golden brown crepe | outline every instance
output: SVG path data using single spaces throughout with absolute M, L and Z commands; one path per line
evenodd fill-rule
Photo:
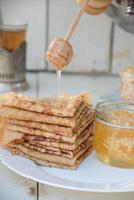
M 17 132 L 5 129 L 5 130 L 0 131 L 0 144 L 1 146 L 5 146 L 14 141 L 21 140 L 23 139 L 21 138 L 23 138 L 25 134 L 20 132 Z
M 1 105 L 0 110 L 0 116 L 4 117 L 5 118 L 15 119 L 27 121 L 33 121 L 45 123 L 58 125 L 70 127 L 74 128 L 79 121 L 80 119 L 78 118 L 82 118 L 84 116 L 87 111 L 86 109 L 89 109 L 90 109 L 92 113 L 92 109 L 88 107 L 87 108 L 83 105 L 82 104 L 78 111 L 73 118 L 68 118 L 56 116 L 52 116 L 38 113 L 33 112 L 19 109 L 17 108 L 5 106 Z
M 26 127 L 27 126 L 23 126 L 11 124 L 9 123 L 7 126 L 7 128 L 8 130 L 17 131 L 32 135 L 42 136 L 48 138 L 60 139 L 61 138 L 62 140 L 61 134 L 61 133 L 57 134 L 55 133 L 51 133 L 51 132 L 38 129 Z M 77 136 L 78 135 L 82 133 L 84 129 L 86 129 L 87 126 L 94 120 L 92 116 L 88 115 L 87 114 L 87 119 L 84 120 L 86 121 L 82 121 L 79 126 L 74 129 L 74 130 L 71 134 L 65 133 L 67 132 L 63 133 L 62 134 L 62 135 L 67 137 L 67 141 L 68 140 L 70 136 L 71 137 L 75 135 Z M 25 123 L 26 125 L 26 122 Z
M 93 152 L 93 148 L 91 145 L 82 155 L 77 158 L 77 160 L 76 160 L 74 165 L 70 165 L 66 164 L 56 163 L 48 161 L 43 160 L 33 157 L 32 156 L 25 153 L 15 148 L 9 148 L 11 152 L 15 155 L 19 155 L 29 159 L 40 165 L 50 167 L 52 167 L 64 169 L 75 170 L 84 159 L 86 159 L 89 154 L 91 154 L 92 150 Z
M 53 137 L 58 138 L 61 136 L 59 135 L 67 136 L 74 135 L 75 132 L 77 132 L 77 134 L 80 134 L 80 131 L 84 130 L 90 123 L 90 122 L 94 120 L 94 110 L 92 110 L 91 114 L 90 111 L 86 113 L 84 117 L 83 117 L 79 123 L 80 124 L 77 124 L 75 128 L 60 126 L 51 124 L 47 124 L 38 122 L 30 121 L 24 121 L 20 120 L 8 119 L 8 123 L 10 124 L 10 129 L 13 130 L 24 132 L 29 134 L 38 135 L 46 137 Z
M 20 95 L 16 95 L 16 94 L 12 92 L 4 94 L 0 98 L 0 103 L 3 105 L 11 107 L 18 108 L 24 110 L 29 111 L 46 114 L 47 115 L 59 116 L 66 117 L 73 117 L 80 106 L 80 105 L 84 103 L 84 104 L 89 105 L 89 94 L 87 93 L 83 93 L 77 96 L 66 96 L 49 98 L 39 99 L 34 99 L 30 97 L 25 97 Z
M 28 136 L 24 137 L 26 136 L 23 137 L 25 141 L 25 139 L 26 137 L 26 141 L 29 142 L 34 143 L 32 144 L 37 144 L 41 145 L 54 147 L 64 149 L 72 150 L 76 149 L 78 145 L 79 145 L 84 141 L 90 136 L 92 139 L 93 134 L 92 129 L 90 130 L 85 130 L 81 135 L 77 137 L 76 141 L 73 143 L 65 142 L 60 140 L 46 139 L 43 140 L 43 137 L 42 139 L 40 138 L 33 138 L 34 136 L 33 137 L 29 136 L 28 138 Z
M 70 150 L 62 148 L 44 145 L 42 145 L 36 142 L 22 142 L 22 145 L 30 149 L 32 149 L 38 151 L 42 153 L 46 153 L 48 154 L 61 156 L 69 158 L 73 158 L 75 154 L 83 149 L 88 145 L 90 144 L 93 145 L 93 139 L 92 137 L 88 137 L 88 138 L 74 149 L 72 150 Z
M 21 153 L 28 156 L 32 157 L 36 159 L 49 162 L 54 163 L 60 164 L 63 165 L 71 166 L 73 167 L 76 163 L 80 156 L 81 156 L 85 153 L 90 149 L 91 151 L 91 144 L 89 144 L 82 149 L 73 156 L 73 158 L 67 158 L 63 156 L 60 156 L 46 153 L 42 153 L 38 151 L 34 150 L 31 149 L 19 144 L 13 145 L 14 144 L 10 144 L 9 147 L 11 150 L 12 151 L 16 154 L 21 155 Z M 17 151 L 14 151 L 15 150 Z
M 70 150 L 74 150 L 75 149 L 90 136 L 92 139 L 93 134 L 94 124 L 93 122 L 91 125 L 82 132 L 83 133 L 77 136 L 77 134 L 74 141 L 74 136 L 72 136 L 72 140 L 71 141 L 71 137 L 69 137 L 70 141 L 66 141 L 67 140 L 67 136 L 65 141 L 64 138 L 61 138 L 64 140 L 52 138 L 46 138 L 41 136 L 29 135 L 22 132 L 6 130 L 5 131 L 2 137 L 2 133 L 1 135 L 1 141 L 0 139 L 1 145 L 4 140 L 4 144 L 8 144 L 10 141 L 10 143 L 16 141 L 21 144 L 21 143 L 25 142 L 39 146 L 42 145 L 46 146 L 53 147 Z
M 85 129 L 85 131 L 83 131 L 83 133 L 77 136 L 77 135 L 70 137 L 69 138 L 65 136 L 61 136 L 61 137 L 57 139 L 53 138 L 46 138 L 41 136 L 29 135 L 26 134 L 22 132 L 13 131 L 9 130 L 6 130 L 6 133 L 5 133 L 3 138 L 1 134 L 1 138 L 0 140 L 1 144 L 2 144 L 4 140 L 4 144 L 8 144 L 9 143 L 9 139 L 7 138 L 10 138 L 10 142 L 12 142 L 19 139 L 22 141 L 32 142 L 34 144 L 45 145 L 49 146 L 62 148 L 69 149 L 75 149 L 77 145 L 81 144 L 83 141 L 87 139 L 89 135 L 92 137 L 94 125 L 93 123 L 91 126 L 90 124 L 89 130 Z

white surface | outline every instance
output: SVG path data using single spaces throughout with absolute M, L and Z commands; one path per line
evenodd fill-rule
M 17 174 L 11 170 L 10 170 L 6 167 L 0 162 L 0 200 L 34 200 L 38 200 L 36 199 L 37 193 L 37 186 L 36 182 L 23 177 Z
M 6 18 L 10 18 L 23 20 L 27 22 L 28 23 L 27 42 L 27 68 L 29 69 L 33 69 L 44 68 L 45 58 L 44 60 L 45 54 L 45 49 L 46 43 L 45 38 L 46 30 L 46 11 L 45 13 L 46 5 L 46 1 L 44 0 L 38 0 L 40 1 L 34 0 L 7 0 L 1 0 L 0 3 L 0 8 L 2 12 L 2 16 L 3 20 Z
M 63 188 L 81 191 L 98 192 L 130 192 L 128 191 L 134 192 L 134 170 L 121 169 L 108 166 L 105 165 L 100 162 L 96 157 L 95 153 L 93 153 L 79 166 L 77 170 L 73 171 L 69 170 L 58 169 L 47 167 L 41 167 L 37 165 L 33 162 L 25 158 L 18 156 L 12 156 L 12 155 L 9 151 L 1 149 L 0 152 L 0 158 L 3 164 L 7 166 L 8 168 L 25 177 L 39 182 L 45 184 L 58 187 Z
M 70 190 L 63 189 L 55 187 L 45 185 L 41 184 L 40 185 L 40 196 L 39 200 L 73 200 L 133 200 L 134 198 L 134 193 L 98 193 L 82 192 Z

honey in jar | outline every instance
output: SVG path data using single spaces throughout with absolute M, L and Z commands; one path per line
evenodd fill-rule
M 134 102 L 122 101 L 107 101 L 109 102 L 105 102 L 99 103 L 96 107 L 96 114 L 95 135 L 95 150 L 97 155 L 99 159 L 105 163 L 115 166 L 126 168 L 134 168 Z
M 27 24 L 19 24 L 18 22 L 14 22 L 14 25 L 13 23 L 12 25 L 13 22 L 11 22 L 10 21 L 6 24 L 4 24 L 0 25 L 0 48 L 2 48 L 9 51 L 14 51 L 18 48 L 19 48 L 22 43 L 25 42 L 26 38 L 26 36 Z

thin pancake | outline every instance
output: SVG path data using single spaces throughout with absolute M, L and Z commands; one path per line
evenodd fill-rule
M 29 111 L 41 113 L 48 115 L 60 116 L 67 117 L 73 117 L 78 109 L 82 103 L 87 104 L 89 104 L 89 94 L 87 93 L 83 93 L 77 96 L 68 96 L 56 97 L 40 99 L 34 99 L 30 97 L 26 97 L 18 95 L 12 92 L 4 94 L 0 98 L 0 103 L 6 106 L 18 108 Z
M 20 140 L 22 141 L 23 136 L 24 138 L 24 133 L 11 131 L 10 129 L 10 131 L 5 129 L 2 131 L 0 131 L 0 145 L 3 146 L 4 146 L 14 141 L 19 141 L 17 140 L 21 141 Z
M 33 133 L 36 135 L 40 135 L 45 137 L 45 136 L 44 132 L 40 132 L 40 130 L 47 132 L 47 135 L 50 131 L 50 134 L 53 133 L 60 135 L 71 135 L 75 133 L 75 131 L 76 131 L 82 127 L 80 126 L 84 126 L 86 125 L 84 124 L 88 124 L 89 118 L 93 118 L 94 120 L 94 110 L 92 110 L 92 112 L 88 115 L 87 115 L 88 113 L 83 117 L 77 126 L 73 128 L 69 127 L 60 126 L 51 124 L 47 124 L 38 122 L 30 121 L 17 120 L 13 119 L 8 119 L 7 123 L 8 122 L 10 124 L 23 127 L 28 127 L 28 129 L 26 133 Z M 35 133 L 34 132 L 34 130 L 36 130 Z M 18 131 L 17 128 L 16 130 Z M 83 127 L 85 128 L 87 127 Z M 51 138 L 51 135 L 50 136 Z
M 74 150 L 82 143 L 90 136 L 92 139 L 93 141 L 93 138 L 92 127 L 90 131 L 89 129 L 84 131 L 80 137 L 78 137 L 78 139 L 74 142 L 76 143 L 70 143 L 59 141 L 50 140 L 46 139 L 43 140 L 43 138 L 39 139 L 41 138 L 34 137 L 34 138 L 30 136 L 28 137 L 29 136 L 25 136 L 23 137 L 25 142 L 33 144 L 39 146 L 37 145 L 41 145 L 51 147 L 59 148 L 61 149 Z
M 18 144 L 14 145 L 13 144 L 9 145 L 9 147 L 14 149 L 14 148 L 18 151 L 18 155 L 20 151 L 21 152 L 27 155 L 35 158 L 36 159 L 42 160 L 44 161 L 53 162 L 59 164 L 67 165 L 72 166 L 74 166 L 78 158 L 88 150 L 91 146 L 90 144 L 88 145 L 83 149 L 77 153 L 76 154 L 72 159 L 66 158 L 62 156 L 53 155 L 45 153 L 42 153 L 28 148 L 23 146 L 23 145 Z
M 52 167 L 64 169 L 74 170 L 77 169 L 77 168 L 82 161 L 90 154 L 92 153 L 93 149 L 92 145 L 90 148 L 89 146 L 89 150 L 88 148 L 86 152 L 85 152 L 78 158 L 73 166 L 71 166 L 63 164 L 56 163 L 43 160 L 41 160 L 26 154 L 25 153 L 20 151 L 15 148 L 10 148 L 10 152 L 11 150 L 14 155 L 16 155 L 16 154 L 24 157 L 29 159 L 38 164 L 43 166 Z
M 65 132 L 61 134 L 61 132 L 57 134 L 59 135 L 57 135 L 54 131 L 53 133 L 46 131 L 42 130 L 29 127 L 23 126 L 18 125 L 10 124 L 10 120 L 9 119 L 9 124 L 7 125 L 7 129 L 14 131 L 22 132 L 27 134 L 41 136 L 49 138 L 55 138 L 55 139 L 59 137 L 60 138 L 59 134 L 60 135 L 66 136 L 68 137 L 69 135 L 69 137 L 76 134 L 77 135 L 78 135 L 92 122 L 94 115 L 94 114 L 92 115 L 87 113 L 86 115 L 86 119 L 82 120 L 79 125 L 79 126 L 74 129 L 74 132 L 71 132 L 71 134 L 69 134 Z
M 80 117 L 84 116 L 87 111 L 85 109 L 85 105 L 82 105 L 79 110 L 76 114 L 75 117 L 71 118 L 66 118 L 46 115 L 29 111 L 27 111 L 11 107 L 3 106 L 1 106 L 0 111 L 0 116 L 5 118 L 16 119 L 27 121 L 33 121 L 45 123 L 59 125 L 64 126 L 68 126 L 73 128 L 77 125 L 76 124 Z M 92 109 L 88 107 L 87 107 L 87 109 Z
M 58 138 L 58 139 L 51 138 L 47 138 L 40 136 L 34 136 L 30 135 L 20 132 L 8 130 L 2 131 L 0 135 L 0 143 L 1 145 L 5 145 L 9 143 L 10 142 L 14 142 L 12 141 L 17 140 L 18 143 L 21 143 L 25 141 L 29 143 L 31 143 L 35 145 L 44 145 L 52 147 L 67 149 L 72 150 L 74 149 L 85 140 L 90 134 L 92 137 L 92 133 L 94 128 L 94 123 L 90 125 L 89 128 L 85 129 L 85 131 L 76 137 L 73 136 L 71 142 L 70 140 L 68 141 L 67 142 L 67 137 L 63 136 L 66 138 L 66 140 L 62 140 Z M 68 138 L 71 139 L 71 137 Z
M 90 136 L 88 139 L 81 144 L 74 150 L 61 149 L 59 148 L 52 147 L 41 145 L 38 144 L 38 145 L 33 144 L 32 142 L 30 143 L 23 142 L 22 145 L 30 149 L 32 149 L 38 151 L 42 153 L 46 153 L 48 154 L 61 156 L 69 158 L 73 158 L 77 152 L 78 153 L 80 151 L 82 150 L 80 149 L 86 148 L 84 147 L 88 145 L 86 144 L 90 145 L 89 144 L 93 145 L 93 140 Z

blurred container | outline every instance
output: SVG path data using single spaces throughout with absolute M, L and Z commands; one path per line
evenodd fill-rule
M 120 74 L 121 80 L 121 97 L 126 100 L 129 100 L 134 101 L 134 66 L 130 66 L 125 68 L 124 68 Z
M 25 74 L 26 68 L 26 46 L 27 48 L 26 38 L 27 24 L 23 22 L 19 21 L 11 21 L 10 20 L 3 22 L 0 26 L 0 91 L 4 92 L 12 90 L 13 91 L 20 91 L 24 90 L 28 88 L 28 84 L 26 80 Z

